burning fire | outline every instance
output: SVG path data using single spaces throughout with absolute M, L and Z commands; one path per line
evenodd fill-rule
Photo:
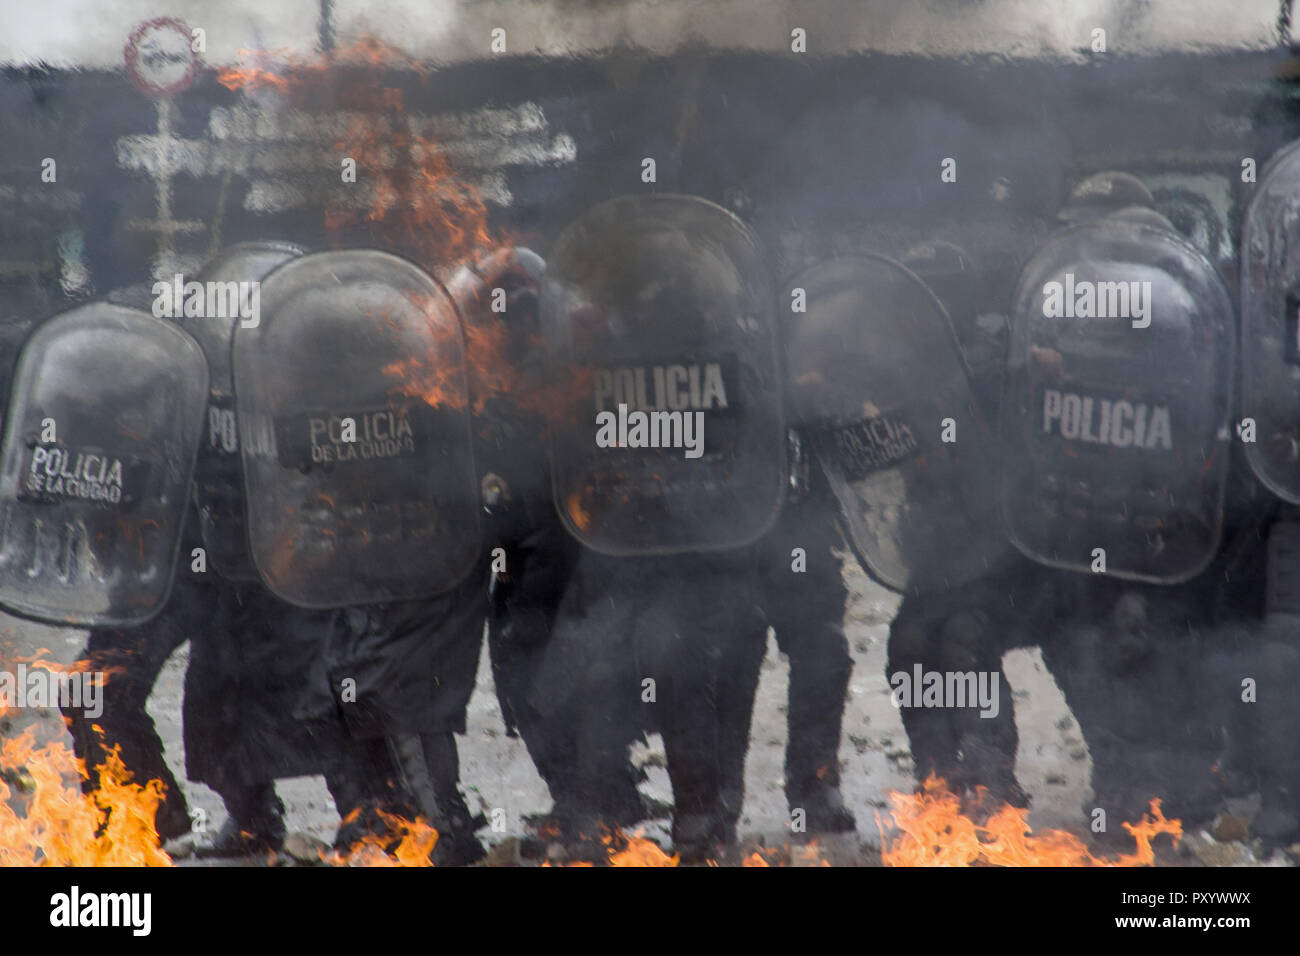
M 430 857 L 440 834 L 421 816 L 412 822 L 383 811 L 376 811 L 389 832 L 382 834 L 368 833 L 344 852 L 322 850 L 319 855 L 322 861 L 334 866 L 373 867 L 432 867 Z M 358 815 L 360 810 L 355 810 L 343 821 L 350 824 Z
M 638 831 L 630 837 L 622 835 L 606 835 L 603 839 L 609 853 L 609 865 L 615 867 L 677 867 L 681 857 L 676 854 L 669 856 L 654 842 L 644 837 L 644 831 Z
M 886 824 L 877 813 L 876 821 L 884 843 L 881 862 L 887 866 L 1091 866 L 1124 867 L 1151 865 L 1154 861 L 1153 839 L 1160 834 L 1170 834 L 1176 847 L 1182 833 L 1181 821 L 1165 819 L 1158 799 L 1152 799 L 1148 815 L 1136 824 L 1122 823 L 1126 831 L 1136 840 L 1136 851 L 1113 860 L 1094 857 L 1079 838 L 1065 831 L 1049 830 L 1035 837 L 1028 823 L 1028 811 L 1003 804 L 981 825 L 962 812 L 961 798 L 948 790 L 944 781 L 930 775 L 919 794 L 890 793 L 892 823 Z M 889 830 L 903 831 L 891 843 L 886 835 Z
M 426 80 L 429 72 L 406 54 L 369 36 L 330 55 L 303 59 L 283 52 L 240 51 L 241 65 L 219 71 L 218 81 L 231 90 L 270 90 L 307 109 L 326 95 L 353 112 L 336 145 L 340 155 L 355 159 L 359 175 L 356 186 L 332 194 L 337 197 L 325 211 L 325 228 L 337 239 L 345 230 L 364 229 L 369 236 L 405 254 L 444 280 L 471 261 L 492 276 L 507 266 L 514 238 L 493 227 L 481 189 L 456 171 L 435 139 L 412 130 L 406 113 L 404 92 L 386 79 L 395 70 L 413 72 Z M 569 403 L 590 393 L 591 376 L 580 371 L 560 385 L 532 381 L 521 369 L 523 352 L 535 353 L 542 345 L 535 333 L 519 333 L 476 301 L 487 321 L 474 314 L 464 316 L 465 353 L 475 414 L 495 395 L 509 394 L 521 409 L 550 417 L 567 414 Z M 431 317 L 436 339 L 426 355 L 412 355 L 386 365 L 382 371 L 398 381 L 396 393 L 434 405 L 463 410 L 466 402 L 458 369 L 448 370 L 446 335 L 459 335 L 458 324 L 439 315 L 441 303 L 415 303 Z
M 163 784 L 155 780 L 143 786 L 133 783 L 115 744 L 100 770 L 100 788 L 92 795 L 85 795 L 75 786 L 67 786 L 66 779 L 87 779 L 84 764 L 60 741 L 36 748 L 34 732 L 30 728 L 17 737 L 4 741 L 0 748 L 0 866 L 171 866 L 171 858 L 161 849 L 153 821 L 163 796 Z
M 678 867 L 681 855 L 675 854 L 670 856 L 655 842 L 645 837 L 642 829 L 629 836 L 619 830 L 615 832 L 606 831 L 600 839 L 606 850 L 606 865 L 613 867 Z M 593 867 L 592 862 L 573 862 L 562 865 L 566 867 Z M 545 862 L 542 867 L 550 867 L 551 863 Z
M 282 52 L 239 51 L 241 65 L 219 71 L 218 82 L 232 90 L 270 89 L 305 107 L 325 95 L 332 99 L 328 105 L 352 111 L 346 128 L 335 145 L 341 155 L 354 159 L 360 175 L 355 190 L 349 189 L 325 211 L 326 226 L 334 236 L 347 227 L 370 223 L 377 238 L 406 251 L 431 270 L 446 270 L 509 243 L 490 228 L 487 206 L 479 189 L 454 171 L 435 140 L 411 131 L 406 114 L 404 90 L 385 82 L 385 74 L 394 69 L 414 72 L 427 79 L 427 72 L 417 61 L 370 36 L 331 54 L 301 60 Z M 365 196 L 364 202 L 353 201 L 353 196 Z
M 82 792 L 80 783 L 89 779 L 84 763 L 60 740 L 37 747 L 35 729 L 29 727 L 18 736 L 0 742 L 0 866 L 170 866 L 171 859 L 161 848 L 154 821 L 165 787 L 159 780 L 142 785 L 133 782 L 116 745 L 106 751 L 105 762 L 97 767 L 99 788 L 90 796 Z M 0 663 L 7 661 L 60 675 L 95 672 L 107 678 L 123 670 L 123 665 L 84 659 L 65 665 L 46 658 L 52 651 L 41 647 L 28 656 L 6 653 Z M 103 739 L 103 730 L 96 724 L 92 727 Z M 0 699 L 0 717 L 7 711 Z M 57 708 L 59 700 L 53 699 L 48 704 Z
M 821 855 L 817 840 L 812 840 L 805 846 L 761 847 L 749 855 L 743 862 L 743 867 L 830 867 L 830 862 Z

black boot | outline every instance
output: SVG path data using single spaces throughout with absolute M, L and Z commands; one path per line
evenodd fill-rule
M 840 642 L 827 641 L 824 648 L 793 648 L 788 654 L 790 661 L 790 680 L 788 716 L 789 735 L 785 762 L 787 803 L 792 815 L 799 809 L 804 810 L 806 830 L 810 834 L 853 832 L 856 828 L 856 819 L 844 802 L 841 794 L 838 756 L 843 708 L 852 661 L 839 645 L 843 643 L 842 631 L 837 628 Z M 813 651 L 813 659 L 807 658 L 808 651 Z
M 196 856 L 203 858 L 224 858 L 254 856 L 280 851 L 287 833 L 283 818 L 284 807 L 275 790 L 274 782 L 266 782 L 221 794 L 229 815 L 227 820 L 211 844 L 196 848 Z
M 325 771 L 324 776 L 340 819 L 333 845 L 338 852 L 345 853 L 367 835 L 385 833 L 388 829 L 377 811 L 402 815 L 399 811 L 404 808 L 396 786 L 397 775 L 384 741 L 378 738 L 356 738 L 344 736 L 345 743 Z M 406 816 L 413 817 L 415 811 L 410 811 Z
M 486 825 L 486 820 L 481 814 L 476 817 L 471 814 L 459 785 L 459 766 L 458 753 L 454 735 L 450 732 L 420 735 L 433 792 L 437 816 L 435 823 L 439 831 L 439 838 L 434 850 L 433 861 L 437 866 L 466 866 L 476 863 L 486 856 L 486 851 L 475 835 L 476 830 Z
M 453 735 L 449 732 L 444 734 L 399 734 L 388 737 L 389 749 L 397 768 L 402 789 L 410 795 L 416 808 L 438 831 L 438 840 L 430 857 L 435 865 L 448 866 L 472 865 L 487 854 L 473 832 L 484 823 L 471 817 L 458 788 L 458 759 Z
M 856 819 L 852 811 L 845 805 L 839 786 L 819 781 L 801 791 L 793 791 L 787 786 L 787 801 L 792 814 L 800 808 L 804 811 L 807 834 L 852 832 L 856 830 Z

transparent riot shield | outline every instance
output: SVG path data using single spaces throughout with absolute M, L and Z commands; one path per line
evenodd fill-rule
M 1280 498 L 1300 504 L 1300 244 L 1300 142 L 1288 147 L 1265 168 L 1246 213 L 1241 236 L 1241 297 L 1242 353 L 1241 414 L 1247 458 L 1260 481 Z
M 665 554 L 726 549 L 754 541 L 769 528 L 779 508 L 785 480 L 785 448 L 781 385 L 769 279 L 752 233 L 738 219 L 716 205 L 692 196 L 661 195 L 617 198 L 598 205 L 564 231 L 548 260 L 541 300 L 542 326 L 552 373 L 563 384 L 550 439 L 555 503 L 569 530 L 587 546 L 607 554 Z
M 472 450 L 463 335 L 454 305 L 439 285 L 415 265 L 381 251 L 355 250 L 310 254 L 282 265 L 263 282 L 259 326 L 235 328 L 233 366 L 251 556 L 262 580 L 276 595 L 303 607 L 322 608 L 420 598 L 446 591 L 463 579 L 480 551 L 479 496 Z
M 220 283 L 222 300 L 238 307 L 213 311 L 225 313 L 179 320 L 201 345 L 208 360 L 211 381 L 206 424 L 206 435 L 200 446 L 195 475 L 194 499 L 197 506 L 203 543 L 211 566 L 227 580 L 254 580 L 257 574 L 248 553 L 238 432 L 231 364 L 232 339 L 236 325 L 260 325 L 260 284 L 255 296 L 252 286 L 281 264 L 304 253 L 303 248 L 284 242 L 261 241 L 236 244 L 223 250 L 194 278 L 203 285 L 205 297 L 210 283 Z
M 1134 580 L 1171 583 L 1192 578 L 1210 562 L 1220 539 L 1228 454 L 1229 389 L 1235 351 L 1232 309 L 1224 284 L 1208 261 L 1153 213 L 1137 209 L 1072 226 L 1052 236 L 1024 267 L 1013 301 L 1011 350 L 1000 427 L 1003 462 L 1002 508 L 1012 541 L 1028 556 L 1045 564 L 1083 571 L 1099 571 Z
M 787 358 L 792 415 L 808 437 L 840 507 L 852 546 L 867 570 L 882 583 L 904 593 L 922 593 L 959 584 L 990 570 L 1007 552 L 989 505 L 995 487 L 990 435 L 978 408 L 947 312 L 924 283 L 899 263 L 877 255 L 820 262 L 789 281 L 791 296 L 802 293 L 806 309 L 788 315 Z
M 57 623 L 85 626 L 129 626 L 143 622 L 162 607 L 169 591 L 203 419 L 209 377 L 201 350 L 181 329 L 142 312 L 106 303 L 93 303 L 62 314 L 37 327 L 21 350 L 13 381 L 0 464 L 0 604 L 18 613 Z

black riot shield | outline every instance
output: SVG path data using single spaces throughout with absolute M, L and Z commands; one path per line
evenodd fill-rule
M 806 435 L 839 503 L 849 539 L 864 568 L 886 586 L 905 593 L 923 593 L 959 584 L 991 569 L 1008 551 L 989 507 L 996 486 L 991 436 L 977 405 L 947 312 L 926 285 L 899 263 L 878 255 L 821 262 L 792 279 L 782 301 L 788 303 L 787 360 L 792 418 Z
M 1013 301 L 1011 346 L 1000 423 L 1003 471 L 1002 508 L 1011 539 L 1027 556 L 1048 565 L 1171 584 L 1191 578 L 1211 561 L 1220 539 L 1228 455 L 1229 388 L 1236 350 L 1230 296 L 1211 264 L 1154 213 L 1134 208 L 1067 228 L 1049 238 L 1023 269 Z
M 1287 147 L 1264 170 L 1243 222 L 1241 241 L 1242 398 L 1241 413 L 1246 454 L 1254 472 L 1265 486 L 1285 500 L 1300 504 L 1300 142 Z
M 107 303 L 92 303 L 57 316 L 37 328 L 23 346 L 14 375 L 0 464 L 0 605 L 20 614 L 68 625 L 124 627 L 142 623 L 162 607 L 169 592 L 201 429 L 209 375 L 200 348 L 182 330 L 139 311 Z
M 753 235 L 734 215 L 694 196 L 658 195 L 614 198 L 594 208 L 564 231 L 548 260 L 541 300 L 542 325 L 550 369 L 560 394 L 551 431 L 553 488 L 557 509 L 571 532 L 591 549 L 612 555 L 660 554 L 727 549 L 754 541 L 770 527 L 781 504 L 785 478 L 783 413 L 770 284 Z
M 305 249 L 285 242 L 260 241 L 236 244 L 221 251 L 196 277 L 206 298 L 208 288 L 217 283 L 224 303 L 237 303 L 241 308 L 216 309 L 202 317 L 180 319 L 203 349 L 209 365 L 210 386 L 205 439 L 201 442 L 195 472 L 194 498 L 198 511 L 201 534 L 208 559 L 217 572 L 229 580 L 252 580 L 257 577 L 248 552 L 231 359 L 234 328 L 240 324 L 250 327 L 260 324 L 260 281 L 277 266 L 304 253 Z
M 262 284 L 260 325 L 234 330 L 233 365 L 251 557 L 264 584 L 286 601 L 312 609 L 421 598 L 438 594 L 456 585 L 468 573 L 480 549 L 478 488 L 472 451 L 463 335 L 456 309 L 442 288 L 416 265 L 376 250 L 313 253 L 280 266 Z

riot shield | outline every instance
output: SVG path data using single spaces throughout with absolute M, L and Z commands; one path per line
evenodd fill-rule
M 1173 584 L 1193 577 L 1211 561 L 1220 539 L 1229 450 L 1227 420 L 1235 338 L 1229 294 L 1210 263 L 1150 210 L 1125 211 L 1063 229 L 1048 240 L 1025 266 L 1013 299 L 1010 356 L 1001 413 L 1002 509 L 1012 542 L 1029 557 L 1049 565 L 1143 581 Z
M 257 327 L 235 327 L 233 365 L 251 558 L 262 580 L 276 595 L 302 607 L 325 608 L 429 597 L 454 587 L 469 571 L 480 550 L 478 491 L 472 447 L 463 337 L 456 309 L 441 287 L 414 264 L 380 251 L 354 250 L 306 255 L 280 266 L 262 284 L 261 321 Z
M 1007 552 L 989 507 L 995 488 L 991 437 L 977 405 L 947 312 L 926 285 L 902 265 L 883 256 L 865 256 L 820 262 L 789 281 L 791 296 L 803 293 L 806 311 L 791 310 L 786 338 L 791 414 L 808 439 L 837 499 L 851 544 L 866 570 L 889 588 L 913 594 L 954 586 L 990 570 Z
M 550 371 L 560 396 L 550 432 L 554 501 L 569 531 L 590 548 L 611 555 L 661 554 L 728 549 L 754 541 L 770 527 L 781 504 L 785 479 L 784 423 L 770 285 L 754 236 L 738 219 L 714 204 L 690 196 L 658 195 L 614 198 L 596 207 L 563 231 L 548 261 L 541 296 L 541 318 Z
M 1289 146 L 1265 168 L 1246 214 L 1241 233 L 1242 414 L 1246 455 L 1255 474 L 1268 489 L 1287 501 L 1300 504 L 1300 244 L 1300 142 Z
M 162 607 L 169 592 L 202 424 L 209 375 L 200 348 L 180 329 L 141 312 L 108 303 L 93 303 L 62 314 L 37 327 L 22 348 L 14 375 L 0 464 L 0 604 L 20 614 L 66 625 L 123 627 L 142 623 Z
M 254 580 L 257 574 L 249 558 L 231 360 L 233 334 L 236 324 L 260 324 L 260 293 L 255 300 L 259 307 L 241 316 L 236 309 L 212 310 L 217 313 L 182 321 L 205 352 L 210 370 L 210 386 L 205 439 L 201 442 L 195 472 L 194 500 L 198 510 L 201 534 L 208 559 L 217 572 L 229 580 Z M 226 302 L 238 297 L 247 305 L 251 297 L 241 293 L 240 284 L 258 283 L 277 266 L 304 253 L 303 248 L 284 242 L 260 241 L 240 243 L 227 248 L 205 266 L 196 279 L 203 287 L 205 298 L 210 284 L 219 283 Z

